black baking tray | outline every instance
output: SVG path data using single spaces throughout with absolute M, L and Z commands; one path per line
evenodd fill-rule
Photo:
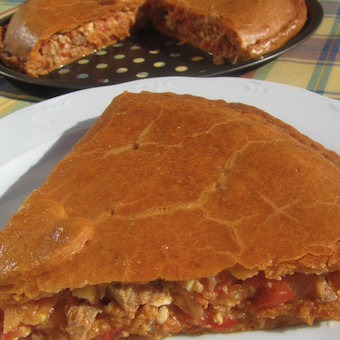
M 41 77 L 34 77 L 14 71 L 0 63 L 0 74 L 13 80 L 30 84 L 74 90 L 121 83 L 138 79 L 171 76 L 209 77 L 216 76 L 230 76 L 239 75 L 266 63 L 299 45 L 311 36 L 319 26 L 323 18 L 323 8 L 317 0 L 306 0 L 308 11 L 308 19 L 303 29 L 293 38 L 281 47 L 260 57 L 234 64 L 214 65 L 213 56 L 187 44 L 183 44 L 154 30 L 143 31 L 115 44 L 111 45 L 100 51 L 91 54 Z M 2 26 L 9 22 L 12 14 L 1 19 L 0 24 Z

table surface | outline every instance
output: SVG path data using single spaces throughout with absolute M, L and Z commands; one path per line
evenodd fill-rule
M 312 36 L 308 38 L 305 42 L 275 59 L 247 73 L 240 75 L 240 77 L 264 80 L 295 86 L 312 91 L 321 95 L 335 99 L 340 99 L 340 0 L 319 0 L 324 10 L 324 17 L 322 23 Z M 21 86 L 6 79 L 6 77 L 0 76 L 0 119 L 20 109 L 54 96 L 61 94 L 60 90 L 48 88 L 39 89 L 35 91 L 31 88 L 27 92 L 27 86 Z M 17 0 L 9 0 L 5 1 L 0 1 L 0 11 L 2 17 L 15 11 L 24 1 Z

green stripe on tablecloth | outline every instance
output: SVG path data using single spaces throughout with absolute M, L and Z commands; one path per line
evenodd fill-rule
M 310 81 L 306 89 L 322 94 L 324 94 L 328 80 L 333 68 L 337 66 L 334 59 L 338 53 L 340 38 L 340 8 L 334 20 L 332 27 L 330 31 L 329 38 L 325 45 L 318 62 L 311 77 Z M 340 90 L 340 84 L 339 86 L 339 92 Z
M 273 61 L 264 65 L 258 69 L 255 73 L 253 77 L 253 79 L 262 80 L 266 80 L 267 77 L 271 71 L 271 70 L 274 65 L 275 61 Z
M 20 93 L 12 93 L 9 91 L 4 90 L 0 89 L 0 96 L 2 96 L 9 99 L 12 99 L 20 101 L 35 102 L 39 102 L 43 99 L 35 96 L 31 96 L 22 92 Z M 1 89 L 1 84 L 0 87 Z
M 6 112 L 0 115 L 0 119 L 1 119 L 10 114 L 14 112 L 29 106 L 33 103 L 24 101 L 23 102 L 19 102 L 7 110 L 6 111 Z
M 21 4 L 21 2 L 4 3 L 0 2 L 1 12 L 1 13 L 0 17 L 4 17 L 15 12 Z

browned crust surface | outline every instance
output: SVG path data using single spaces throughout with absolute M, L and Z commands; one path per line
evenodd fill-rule
M 43 292 L 54 292 L 64 289 L 114 281 L 127 282 L 146 282 L 160 278 L 167 280 L 186 280 L 208 276 L 229 268 L 235 277 L 244 278 L 261 270 L 271 277 L 299 271 L 307 273 L 324 273 L 339 269 L 340 195 L 340 157 L 289 126 L 260 110 L 241 104 L 233 104 L 185 95 L 180 96 L 171 93 L 159 94 L 144 92 L 140 94 L 125 93 L 115 98 L 97 122 L 56 167 L 47 181 L 38 191 L 49 199 L 61 205 L 69 218 L 84 218 L 92 222 L 95 229 L 93 240 L 66 263 L 37 277 L 32 273 L 22 278 L 25 282 L 1 279 L 1 296 L 3 300 L 22 293 L 34 297 Z M 17 216 L 9 222 L 18 231 L 23 223 Z M 0 265 L 12 255 L 0 253 Z M 17 262 L 18 272 L 27 270 Z
M 269 52 L 281 46 L 299 32 L 303 27 L 307 18 L 307 8 L 304 0 L 216 0 L 212 1 L 198 0 L 150 0 L 151 18 L 157 29 L 177 39 L 186 41 L 208 52 L 214 53 L 214 49 L 210 50 L 201 43 L 205 38 L 200 34 L 193 35 L 191 31 L 197 21 L 202 29 L 208 31 L 210 26 L 214 27 L 213 31 L 224 32 L 225 39 L 221 38 L 220 44 L 222 49 L 227 40 L 233 47 L 238 54 L 235 60 L 231 59 L 225 52 L 217 57 L 225 57 L 231 61 L 243 61 Z M 188 30 L 183 32 L 178 29 L 180 23 L 174 24 L 170 28 L 166 23 L 168 13 L 182 11 L 189 17 Z

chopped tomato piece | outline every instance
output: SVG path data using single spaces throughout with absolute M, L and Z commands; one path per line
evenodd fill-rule
M 46 47 L 49 43 L 47 42 L 49 41 L 43 41 L 41 45 L 42 48 Z
M 113 329 L 97 337 L 98 339 L 105 340 L 112 340 L 116 338 L 121 335 L 121 332 L 115 329 Z
M 293 298 L 297 293 L 291 289 L 286 281 L 276 281 L 272 280 L 274 281 L 270 281 L 269 280 L 264 292 L 257 301 L 255 305 L 256 310 L 267 308 L 273 308 L 286 302 Z
M 13 340 L 15 338 L 15 334 L 14 336 L 13 332 L 9 332 L 6 334 L 2 335 L 3 339 L 6 340 Z
M 204 40 L 203 45 L 204 48 L 207 49 L 211 46 L 211 41 L 209 40 Z
M 213 327 L 213 329 L 217 331 L 221 331 L 225 329 L 230 329 L 235 326 L 238 322 L 236 319 L 226 319 L 221 323 L 223 324 L 219 324 L 215 323 Z

